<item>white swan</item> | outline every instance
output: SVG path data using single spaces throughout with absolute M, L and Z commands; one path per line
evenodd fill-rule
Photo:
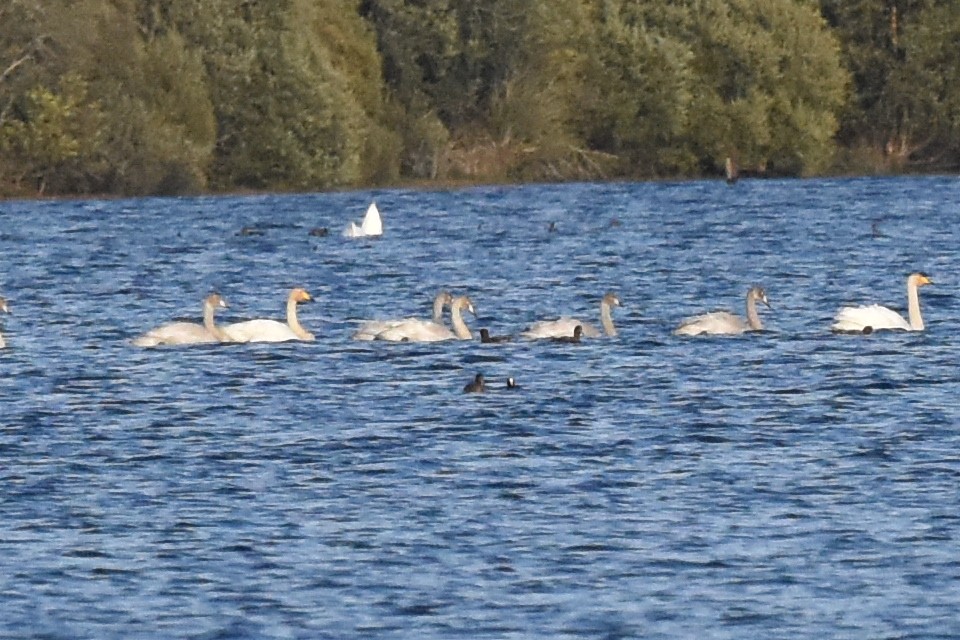
M 216 309 L 227 307 L 226 301 L 219 294 L 210 294 L 203 302 L 203 324 L 184 322 L 177 322 L 169 323 L 153 329 L 133 340 L 134 346 L 151 347 L 162 345 L 173 345 L 224 342 L 228 342 L 229 338 L 215 325 L 214 314 Z
M 358 340 L 375 340 L 380 333 L 404 323 L 412 323 L 419 322 L 425 324 L 431 323 L 431 321 L 414 318 L 410 318 L 390 320 L 377 320 L 365 321 L 357 330 L 351 338 Z M 443 309 L 447 305 L 451 304 L 453 299 L 450 293 L 446 291 L 441 291 L 434 297 L 433 306 L 432 324 L 442 324 Z
M 675 335 L 685 335 L 692 336 L 704 334 L 721 335 L 740 334 L 751 331 L 759 331 L 763 328 L 755 305 L 759 301 L 771 308 L 764 289 L 758 286 L 749 288 L 746 298 L 746 310 L 747 318 L 745 322 L 741 317 L 726 311 L 717 311 L 692 317 L 683 321 L 675 331 Z
M 918 288 L 922 286 L 933 284 L 932 280 L 926 275 L 922 273 L 912 273 L 907 279 L 908 314 L 909 321 L 905 319 L 898 313 L 889 308 L 874 304 L 866 306 L 854 307 L 844 307 L 839 310 L 831 329 L 835 332 L 870 332 L 883 329 L 896 329 L 910 331 L 921 331 L 925 328 L 920 309 Z
M 419 320 L 403 322 L 380 333 L 376 336 L 376 340 L 420 342 L 429 342 L 458 339 L 463 340 L 472 340 L 472 334 L 462 318 L 462 310 L 466 310 L 475 315 L 477 314 L 471 300 L 466 296 L 458 296 L 451 302 L 451 322 L 453 330 L 437 322 L 426 322 Z
M 573 335 L 578 325 L 582 326 L 582 337 L 616 336 L 617 332 L 612 322 L 611 309 L 616 306 L 621 306 L 621 302 L 615 293 L 607 292 L 603 297 L 600 304 L 600 312 L 602 332 L 593 326 L 571 317 L 562 317 L 556 320 L 536 322 L 520 335 L 525 338 L 532 339 L 553 338 Z
M 314 341 L 314 335 L 304 329 L 298 320 L 297 313 L 297 304 L 314 300 L 307 291 L 301 288 L 293 288 L 288 296 L 286 306 L 287 323 L 283 323 L 272 319 L 256 319 L 232 324 L 222 327 L 223 331 L 230 340 L 236 342 L 280 342 L 296 340 L 303 341 Z
M 383 234 L 382 220 L 378 209 L 375 203 L 371 203 L 366 212 L 361 224 L 359 226 L 354 222 L 350 222 L 349 226 L 344 230 L 344 236 L 352 238 L 374 236 L 379 236 Z
M 0 311 L 6 313 L 10 313 L 8 303 L 6 299 L 0 296 Z M 0 334 L 0 349 L 5 348 L 6 344 L 2 334 Z

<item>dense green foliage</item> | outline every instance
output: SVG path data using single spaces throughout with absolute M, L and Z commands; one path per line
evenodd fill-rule
M 727 157 L 756 174 L 799 176 L 833 171 L 954 170 L 960 165 L 960 61 L 960 3 L 943 0 L 512 0 L 0 0 L 0 194 L 79 193 L 161 194 L 240 189 L 304 190 L 392 183 L 403 180 L 547 180 L 718 175 Z

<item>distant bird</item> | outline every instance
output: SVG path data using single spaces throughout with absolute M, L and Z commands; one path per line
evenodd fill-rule
M 516 389 L 520 388 L 513 377 L 508 377 L 506 384 L 507 389 Z
M 513 337 L 505 335 L 495 336 L 491 336 L 487 328 L 481 328 L 479 334 L 480 332 L 481 342 L 484 343 L 501 343 L 510 342 Z
M 324 227 L 316 227 L 309 230 L 309 235 L 315 237 L 323 237 L 328 236 L 329 232 L 328 228 Z
M 726 157 L 725 162 L 725 177 L 728 185 L 733 185 L 739 180 L 739 174 L 738 169 L 735 161 L 730 157 Z
M 558 230 L 556 222 L 552 221 L 548 224 L 548 232 L 555 232 Z
M 244 226 L 238 231 L 236 235 L 241 236 L 259 236 L 263 235 L 263 231 L 257 228 L 248 226 Z
M 477 373 L 474 380 L 463 387 L 464 393 L 483 393 L 485 390 L 485 381 L 482 373 Z

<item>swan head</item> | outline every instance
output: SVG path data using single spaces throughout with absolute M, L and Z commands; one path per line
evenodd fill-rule
M 474 306 L 472 302 L 468 296 L 460 296 L 452 300 L 452 306 L 455 306 L 460 309 L 464 309 L 468 311 L 475 316 L 477 315 Z
M 312 302 L 313 300 L 312 296 L 305 289 L 301 288 L 294 288 L 289 295 L 289 299 L 297 303 Z
M 212 308 L 225 308 L 228 306 L 224 298 L 218 294 L 215 293 L 208 295 L 203 304 Z
M 5 313 L 10 313 L 8 303 L 6 299 L 2 297 L 0 297 L 0 311 L 4 312 Z
M 932 285 L 933 281 L 925 274 L 921 272 L 911 274 L 908 278 L 908 286 L 911 285 L 918 287 L 928 285 Z
M 453 296 L 447 291 L 440 291 L 436 296 L 434 300 L 435 304 L 450 305 L 453 301 Z
M 610 291 L 605 294 L 601 303 L 609 307 L 617 306 L 621 306 L 621 302 L 618 296 L 614 292 Z
M 760 302 L 767 306 L 768 308 L 772 309 L 764 289 L 758 286 L 754 286 L 749 290 L 748 296 L 755 300 Z

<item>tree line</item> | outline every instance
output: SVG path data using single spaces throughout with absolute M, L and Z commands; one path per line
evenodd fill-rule
M 237 190 L 307 190 L 434 181 L 524 181 L 717 176 L 731 157 L 743 171 L 773 176 L 956 170 L 960 165 L 960 3 L 946 0 L 483 0 L 0 0 L 0 194 L 169 194 Z

